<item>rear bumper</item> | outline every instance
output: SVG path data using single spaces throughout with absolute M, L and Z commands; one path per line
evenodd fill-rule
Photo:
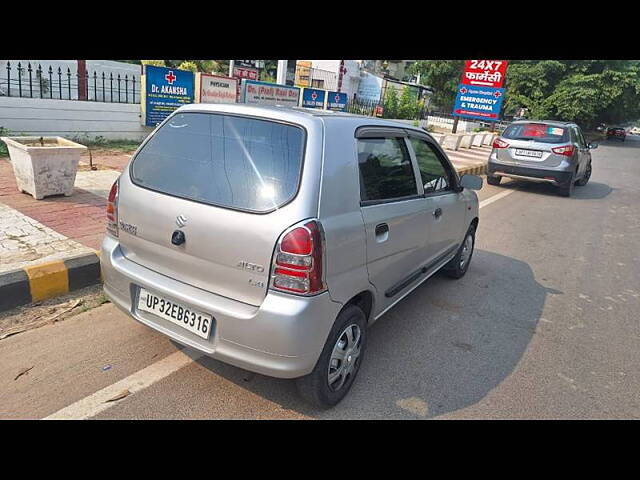
M 517 165 L 500 163 L 489 159 L 487 170 L 489 176 L 503 176 L 516 179 L 535 182 L 549 183 L 555 185 L 565 185 L 571 181 L 572 177 L 572 171 L 565 170 L 547 169 L 528 167 Z
M 259 307 L 250 305 L 211 293 L 177 281 L 130 261 L 122 255 L 118 241 L 106 235 L 102 245 L 101 260 L 105 293 L 117 307 L 141 323 L 163 333 L 179 343 L 197 350 L 211 357 L 244 369 L 273 377 L 294 378 L 310 373 L 316 364 L 332 325 L 343 304 L 332 301 L 327 292 L 313 297 L 301 297 L 269 291 Z M 165 319 L 137 309 L 137 302 L 140 286 L 181 303 L 211 314 L 215 320 L 213 331 L 208 341 Z

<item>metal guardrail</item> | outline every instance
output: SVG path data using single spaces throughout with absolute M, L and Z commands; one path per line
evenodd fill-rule
M 83 76 L 77 72 L 72 73 L 69 67 L 65 73 L 59 66 L 56 72 L 52 66 L 43 69 L 40 63 L 34 69 L 30 61 L 25 68 L 21 62 L 12 66 L 9 60 L 6 66 L 6 78 L 0 78 L 0 95 L 24 98 L 40 98 L 103 102 L 112 103 L 140 103 L 140 80 L 136 81 L 135 75 L 125 75 L 101 72 L 100 74 L 94 70 L 91 76 L 88 70 Z

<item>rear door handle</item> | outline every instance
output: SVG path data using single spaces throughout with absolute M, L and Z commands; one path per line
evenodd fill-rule
M 438 207 L 433 212 L 433 214 L 435 218 L 439 218 L 442 214 L 442 209 Z
M 375 235 L 378 237 L 383 235 L 386 233 L 388 233 L 389 229 L 388 224 L 384 223 L 382 223 L 375 226 Z

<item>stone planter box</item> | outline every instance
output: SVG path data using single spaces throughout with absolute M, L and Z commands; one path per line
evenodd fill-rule
M 38 200 L 42 199 L 46 196 L 63 194 L 70 197 L 73 191 L 80 155 L 88 149 L 84 146 L 61 137 L 25 137 L 0 137 L 7 145 L 17 184 L 20 191 L 28 193 Z

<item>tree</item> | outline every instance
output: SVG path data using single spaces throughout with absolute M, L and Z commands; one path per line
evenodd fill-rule
M 408 68 L 410 74 L 420 74 L 422 84 L 431 87 L 434 91 L 431 102 L 434 106 L 443 111 L 448 112 L 452 110 L 455 100 L 457 89 L 461 76 L 464 65 L 464 60 L 419 60 Z
M 141 65 L 150 65 L 154 66 L 163 67 L 167 66 L 165 62 L 165 60 L 140 60 Z
M 383 102 L 383 114 L 384 118 L 397 118 L 399 102 L 398 101 L 397 90 L 393 87 L 387 87 L 384 97 Z
M 586 128 L 591 128 L 602 122 L 620 123 L 636 118 L 640 115 L 640 70 L 638 61 L 602 60 L 585 60 L 553 61 L 513 61 L 509 64 L 506 79 L 505 112 L 510 113 L 521 107 L 529 108 L 528 117 L 534 119 L 555 118 L 553 119 L 577 122 Z
M 195 73 L 199 71 L 198 69 L 198 65 L 195 63 L 191 61 L 183 61 L 177 68 L 181 70 L 191 71 L 191 72 Z

